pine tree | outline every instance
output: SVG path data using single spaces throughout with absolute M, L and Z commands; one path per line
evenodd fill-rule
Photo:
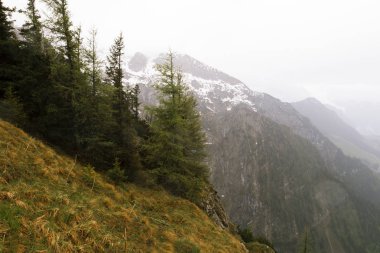
M 76 28 L 73 33 L 74 47 L 75 62 L 77 65 L 77 70 L 80 71 L 82 70 L 85 64 L 83 62 L 83 57 L 82 52 L 84 51 L 83 48 L 82 28 L 80 26 Z
M 12 28 L 12 23 L 9 19 L 10 14 L 13 10 L 4 6 L 2 0 L 0 0 L 0 40 L 7 40 L 13 37 Z
M 112 107 L 113 101 L 114 87 L 106 84 L 102 79 L 102 68 L 103 62 L 99 59 L 96 38 L 97 33 L 95 29 L 91 31 L 86 47 L 83 50 L 84 71 L 88 85 L 88 97 L 83 99 L 83 103 L 85 104 L 83 130 L 83 153 L 82 155 L 86 161 L 90 162 L 99 169 L 110 169 L 115 161 L 116 144 L 110 137 L 115 126 L 113 117 L 112 116 L 113 112 Z
M 135 128 L 135 121 L 131 112 L 131 101 L 129 101 L 128 93 L 124 91 L 123 82 L 123 68 L 122 70 L 124 51 L 124 41 L 123 36 L 121 33 L 116 39 L 110 50 L 110 54 L 107 58 L 108 64 L 106 68 L 106 72 L 108 79 L 107 81 L 113 85 L 114 89 L 114 101 L 113 106 L 114 112 L 113 116 L 116 123 L 114 134 L 114 140 L 120 147 L 116 155 L 129 178 L 132 180 L 136 177 L 136 171 L 141 169 L 140 159 L 138 149 L 138 140 Z
M 206 138 L 201 124 L 200 113 L 196 110 L 197 102 L 194 96 L 185 96 L 183 99 L 182 112 L 183 118 L 186 122 L 184 126 L 185 130 L 185 133 L 183 137 L 184 145 L 184 154 L 186 158 L 186 162 L 190 168 L 191 172 L 197 177 L 201 179 L 206 181 L 208 177 L 208 169 L 205 163 L 206 153 L 205 148 Z
M 4 6 L 2 0 L 0 0 L 0 81 L 0 99 L 5 97 L 6 92 L 10 89 L 13 91 L 15 90 L 15 83 L 21 76 L 19 72 L 20 57 L 19 52 L 20 54 L 19 43 L 15 38 L 13 33 L 12 22 L 10 19 L 10 15 L 14 10 Z
M 139 110 L 140 104 L 139 100 L 140 88 L 138 84 L 137 84 L 132 88 L 131 88 L 129 92 L 129 96 L 128 96 L 130 101 L 131 107 L 131 111 L 133 116 L 135 120 L 138 120 L 139 118 Z
M 73 153 L 78 153 L 83 141 L 82 137 L 84 129 L 83 127 L 86 123 L 82 117 L 85 113 L 89 88 L 84 75 L 81 70 L 82 64 L 80 54 L 81 41 L 80 29 L 75 30 L 70 17 L 67 0 L 45 0 L 52 13 L 52 17 L 47 28 L 51 31 L 52 37 L 51 39 L 55 49 L 59 49 L 50 51 L 52 62 L 52 72 L 51 79 L 57 89 L 58 94 L 54 94 L 57 100 L 55 105 L 56 109 L 53 113 L 50 118 L 54 122 L 51 122 L 49 127 L 59 132 L 59 135 L 55 134 L 51 137 L 62 143 L 71 149 Z
M 51 18 L 47 24 L 48 33 L 49 37 L 44 38 L 42 25 L 38 11 L 35 5 L 35 0 L 28 0 L 28 6 L 24 12 L 27 18 L 22 30 L 23 39 L 19 41 L 13 36 L 9 14 L 11 10 L 7 8 L 0 1 L 0 27 L 1 31 L 0 46 L 0 116 L 18 123 L 28 119 L 26 130 L 42 135 L 44 139 L 61 148 L 71 155 L 76 155 L 84 162 L 88 162 L 100 169 L 111 168 L 117 157 L 126 175 L 133 180 L 135 172 L 141 168 L 139 157 L 138 140 L 134 127 L 136 119 L 133 115 L 127 94 L 131 94 L 131 101 L 136 91 L 126 92 L 123 89 L 122 65 L 123 45 L 119 46 L 120 51 L 116 62 L 112 85 L 108 84 L 102 80 L 102 63 L 99 59 L 96 47 L 95 32 L 93 32 L 87 48 L 83 49 L 81 28 L 74 28 L 69 15 L 67 0 L 45 0 L 51 12 Z M 134 105 L 138 104 L 138 100 L 133 100 Z
M 98 54 L 97 44 L 96 42 L 97 32 L 94 28 L 90 33 L 90 37 L 88 40 L 87 47 L 84 51 L 84 59 L 86 67 L 86 72 L 91 88 L 92 97 L 95 98 L 97 93 L 98 93 L 98 86 L 101 85 L 102 79 L 101 81 L 101 76 L 102 62 L 99 57 Z
M 49 21 L 49 28 L 55 37 L 56 46 L 65 57 L 66 61 L 68 62 L 71 73 L 70 79 L 75 75 L 76 64 L 75 60 L 77 59 L 75 56 L 76 52 L 75 51 L 77 47 L 75 39 L 74 40 L 75 34 L 73 30 L 73 26 L 68 8 L 67 0 L 44 0 L 52 12 L 52 17 Z
M 127 95 L 123 88 L 123 70 L 122 68 L 124 52 L 124 39 L 121 33 L 116 39 L 110 50 L 110 54 L 107 58 L 108 62 L 108 65 L 106 69 L 106 73 L 108 77 L 108 81 L 115 87 L 115 101 L 114 105 L 115 111 L 115 118 L 117 122 L 119 135 L 121 135 L 122 130 L 127 120 L 128 109 L 127 99 Z
M 199 113 L 196 108 L 196 101 L 192 94 L 190 94 L 184 83 L 182 73 L 174 69 L 173 54 L 169 53 L 166 62 L 156 67 L 159 72 L 161 77 L 159 82 L 155 85 L 159 95 L 159 106 L 148 108 L 153 118 L 151 126 L 152 135 L 145 146 L 147 153 L 146 163 L 152 170 L 152 174 L 156 175 L 158 183 L 163 185 L 174 194 L 196 201 L 199 198 L 203 185 L 207 182 L 208 170 L 205 164 L 205 136 L 202 131 Z
M 33 127 L 28 121 L 28 131 L 35 127 L 40 129 L 42 116 L 47 109 L 47 102 L 51 94 L 51 84 L 48 79 L 50 67 L 48 59 L 41 52 L 38 38 L 41 33 L 41 25 L 38 13 L 34 5 L 34 1 L 28 1 L 28 10 L 23 13 L 27 13 L 27 22 L 23 27 L 22 31 L 24 38 L 19 42 L 17 37 L 9 36 L 6 41 L 0 40 L 0 98 L 5 98 L 4 102 L 14 106 L 14 109 L 20 113 L 14 113 L 15 117 L 23 119 L 24 123 L 28 120 L 33 120 Z M 9 8 L 4 9 L 9 13 Z M 41 128 L 41 131 L 47 130 Z M 16 116 L 21 114 L 22 117 Z M 4 23 L 10 23 L 9 21 Z
M 24 112 L 22 103 L 20 102 L 18 97 L 14 96 L 13 92 L 12 91 L 10 87 L 6 92 L 5 95 L 4 99 L 0 99 L 0 115 L 2 119 L 11 122 L 19 127 L 24 127 L 26 122 L 26 116 Z
M 27 8 L 25 12 L 27 19 L 26 23 L 24 24 L 22 28 L 21 33 L 30 45 L 32 45 L 37 52 L 42 52 L 43 48 L 43 39 L 42 24 L 40 20 L 41 18 L 37 9 L 36 6 L 35 0 L 28 0 Z

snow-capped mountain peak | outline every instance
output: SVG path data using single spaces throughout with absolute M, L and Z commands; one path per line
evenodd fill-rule
M 174 63 L 183 73 L 185 78 L 185 82 L 189 85 L 189 89 L 196 95 L 202 107 L 211 111 L 215 111 L 228 110 L 234 106 L 240 104 L 246 104 L 255 110 L 255 106 L 253 97 L 261 94 L 251 90 L 243 83 L 237 79 L 222 72 L 199 61 L 188 55 L 180 54 L 175 54 Z M 131 85 L 140 84 L 142 87 L 142 97 L 144 102 L 152 102 L 153 93 L 151 87 L 155 82 L 158 73 L 155 68 L 156 64 L 162 63 L 165 58 L 164 53 L 155 58 L 149 58 L 140 53 L 136 53 L 127 63 L 126 70 L 127 83 Z

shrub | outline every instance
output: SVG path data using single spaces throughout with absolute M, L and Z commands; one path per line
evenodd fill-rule
M 238 226 L 238 232 L 244 242 L 245 242 L 248 249 L 253 252 L 256 252 L 258 248 L 257 247 L 267 246 L 267 248 L 274 252 L 276 252 L 274 249 L 273 245 L 269 240 L 262 236 L 254 236 L 251 230 L 247 228 L 243 229 L 240 229 Z
M 250 253 L 276 253 L 276 251 L 274 249 L 267 245 L 256 242 L 246 243 L 246 247 Z
M 254 238 L 252 232 L 252 231 L 247 228 L 243 229 L 238 228 L 238 232 L 242 239 L 245 243 L 253 242 Z
M 13 92 L 10 89 L 6 91 L 5 98 L 1 100 L 0 101 L 0 118 L 1 118 L 14 124 L 18 126 L 24 126 L 27 120 L 27 118 L 24 112 L 22 105 L 18 99 L 14 96 Z
M 120 163 L 118 159 L 117 158 L 112 168 L 107 171 L 107 175 L 110 179 L 116 183 L 120 183 L 125 182 L 127 181 L 127 177 L 125 174 L 124 170 L 121 169 Z
M 136 176 L 135 183 L 141 186 L 146 187 L 153 189 L 162 189 L 162 187 L 160 186 L 158 186 L 156 176 L 148 171 L 140 170 L 136 172 Z

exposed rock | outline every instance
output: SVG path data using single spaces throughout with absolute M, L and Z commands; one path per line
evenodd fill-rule
M 209 217 L 213 219 L 220 227 L 230 229 L 228 230 L 234 231 L 235 229 L 224 209 L 220 199 L 216 191 L 211 187 L 207 190 L 206 196 L 204 196 L 201 203 L 200 204 L 201 209 L 205 211 Z

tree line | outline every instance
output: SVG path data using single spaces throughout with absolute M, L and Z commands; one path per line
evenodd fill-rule
M 64 152 L 77 157 L 81 162 L 93 165 L 97 170 L 108 172 L 114 180 L 138 182 L 148 185 L 159 185 L 177 195 L 193 200 L 197 200 L 208 181 L 208 169 L 205 163 L 205 137 L 201 126 L 199 113 L 196 108 L 196 100 L 186 87 L 182 73 L 175 68 L 173 61 L 173 54 L 169 53 L 165 62 L 156 66 L 161 79 L 155 84 L 159 100 L 159 104 L 145 109 L 151 120 L 147 121 L 140 115 L 139 86 L 131 86 L 126 83 L 123 68 L 125 51 L 124 38 L 121 33 L 115 40 L 105 61 L 99 56 L 97 44 L 97 33 L 94 29 L 85 40 L 79 27 L 75 27 L 71 19 L 67 0 L 43 0 L 51 14 L 47 20 L 43 20 L 36 6 L 36 0 L 28 0 L 27 8 L 23 12 L 26 18 L 25 24 L 19 29 L 15 29 L 10 16 L 15 10 L 4 6 L 0 0 L 0 118 L 10 121 L 55 146 Z

